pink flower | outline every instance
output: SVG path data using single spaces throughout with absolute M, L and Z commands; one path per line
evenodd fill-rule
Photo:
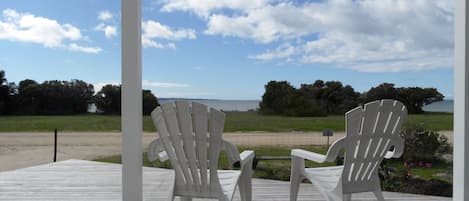
M 424 162 L 423 161 L 419 161 L 418 163 L 418 167 L 419 165 L 420 167 L 424 166 Z
M 430 168 L 432 168 L 432 163 L 425 163 L 425 167 Z

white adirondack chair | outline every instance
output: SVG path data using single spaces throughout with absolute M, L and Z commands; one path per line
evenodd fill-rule
M 401 102 L 393 100 L 382 100 L 380 101 L 375 101 L 365 104 L 364 108 L 358 107 L 346 113 L 346 136 L 336 141 L 329 149 L 326 155 L 319 154 L 299 149 L 292 150 L 292 159 L 290 201 L 296 201 L 300 183 L 305 178 L 311 181 L 314 186 L 318 188 L 321 194 L 329 201 L 350 201 L 353 193 L 366 192 L 373 192 L 376 197 L 379 201 L 385 201 L 382 194 L 378 174 L 379 165 L 384 158 L 399 157 L 403 154 L 404 141 L 399 134 L 401 126 L 407 117 L 407 109 Z M 345 149 L 344 166 L 339 166 L 315 168 L 305 168 L 305 159 L 320 163 L 334 161 L 342 149 Z
M 158 130 L 160 137 L 151 143 L 149 149 L 149 159 L 154 160 L 159 159 L 163 161 L 169 158 L 174 169 L 175 173 L 175 178 L 174 187 L 169 199 L 173 201 L 175 196 L 180 196 L 182 200 L 187 201 L 193 198 L 207 198 L 228 201 L 232 200 L 237 186 L 239 186 L 240 196 L 242 201 L 251 201 L 252 197 L 251 192 L 251 185 L 252 164 L 254 157 L 254 151 L 243 151 L 240 155 L 236 146 L 226 141 L 222 138 L 222 134 L 224 126 L 225 114 L 215 109 L 211 108 L 209 113 L 207 106 L 194 102 L 191 104 L 186 101 L 177 101 L 174 103 L 166 103 L 156 108 L 152 113 L 152 119 Z M 232 165 L 239 162 L 241 170 L 218 170 L 219 155 L 222 150 L 225 150 Z

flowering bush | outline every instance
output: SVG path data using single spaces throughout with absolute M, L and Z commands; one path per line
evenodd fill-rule
M 403 132 L 403 136 L 405 139 L 405 150 L 403 156 L 404 161 L 410 166 L 431 167 L 433 162 L 442 154 L 450 152 L 451 149 L 447 139 L 445 136 L 433 131 L 424 130 L 423 128 L 419 127 L 412 127 L 406 128 Z

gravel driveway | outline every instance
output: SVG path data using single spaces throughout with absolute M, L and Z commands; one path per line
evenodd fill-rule
M 27 133 L 0 133 L 0 171 L 10 170 L 25 167 L 52 162 L 53 158 L 53 133 L 43 133 L 39 132 Z M 115 132 L 66 132 L 64 133 L 59 133 L 58 142 L 58 152 L 57 156 L 58 160 L 75 159 L 81 159 L 90 160 L 103 157 L 121 154 L 121 133 Z M 260 146 L 287 146 L 292 147 L 300 145 L 325 145 L 328 139 L 319 132 L 282 132 L 278 133 L 266 132 L 239 132 L 237 133 L 225 133 L 223 138 L 238 145 L 251 147 Z M 144 133 L 143 144 L 145 149 L 151 141 L 157 137 L 157 133 Z M 331 143 L 344 135 L 343 131 L 334 135 L 330 140 Z M 453 140 L 452 135 L 452 131 L 443 131 L 442 133 L 449 137 L 450 144 Z

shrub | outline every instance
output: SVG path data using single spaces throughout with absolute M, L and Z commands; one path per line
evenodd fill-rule
M 412 126 L 404 129 L 403 133 L 405 141 L 405 150 L 403 156 L 404 161 L 411 163 L 433 162 L 437 159 L 439 155 L 449 152 L 451 148 L 448 142 L 448 140 L 445 136 L 433 131 L 429 131 L 417 126 Z
M 411 126 L 404 129 L 402 133 L 405 139 L 405 148 L 403 156 L 401 159 L 393 159 L 404 165 L 402 168 L 388 165 L 388 160 L 383 161 L 379 170 L 379 175 L 381 182 L 381 186 L 383 190 L 407 193 L 421 194 L 441 196 L 452 196 L 452 184 L 446 181 L 435 179 L 426 179 L 415 177 L 410 174 L 410 169 L 415 166 L 419 166 L 428 168 L 432 168 L 432 163 L 436 162 L 439 163 L 438 158 L 441 154 L 450 152 L 451 148 L 446 137 L 436 132 L 425 130 L 419 126 Z

